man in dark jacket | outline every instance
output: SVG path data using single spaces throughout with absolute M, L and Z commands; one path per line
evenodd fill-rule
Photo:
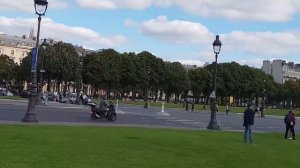
M 285 116 L 284 120 L 286 127 L 285 135 L 285 139 L 287 139 L 288 132 L 291 131 L 293 139 L 294 141 L 295 139 L 295 134 L 294 130 L 295 122 L 295 117 L 292 112 L 293 111 L 289 111 L 289 113 Z
M 249 136 L 249 140 L 252 145 L 253 141 L 252 128 L 252 125 L 254 125 L 254 121 L 255 113 L 252 108 L 251 105 L 252 107 L 251 103 L 248 103 L 247 108 L 244 112 L 244 121 L 243 126 L 245 127 L 244 134 L 244 143 L 247 143 L 248 136 Z

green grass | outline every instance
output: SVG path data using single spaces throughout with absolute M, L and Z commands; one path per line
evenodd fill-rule
M 4 99 L 17 100 L 25 100 L 28 98 L 22 98 L 19 96 L 0 96 L 0 99 Z
M 283 116 L 287 114 L 288 113 L 288 109 L 278 109 L 268 108 L 267 110 L 266 108 L 264 113 L 267 115 L 274 115 Z M 166 108 L 179 108 L 184 109 L 186 108 L 181 105 L 183 104 L 167 103 L 165 101 L 164 106 Z M 204 110 L 203 105 L 197 104 L 195 104 L 194 109 L 197 111 L 210 111 L 210 105 L 206 105 Z M 144 101 L 140 101 L 136 102 L 132 101 L 119 101 L 120 104 L 139 105 L 144 105 Z M 230 112 L 237 113 L 242 113 L 245 111 L 245 107 L 230 107 Z M 162 106 L 162 102 L 150 102 L 150 106 L 160 107 Z M 226 106 L 218 106 L 220 112 L 225 112 L 226 110 Z M 297 115 L 295 116 L 300 116 L 300 110 L 298 109 L 292 111 Z M 191 104 L 189 104 L 189 109 L 191 109 Z M 116 103 L 116 101 L 113 102 Z
M 244 144 L 242 141 L 242 132 L 204 131 L 177 130 L 169 129 L 127 128 L 82 127 L 54 126 L 40 126 L 32 125 L 26 126 L 0 125 L 0 132 L 1 136 L 0 143 L 0 168 L 93 168 L 101 167 L 108 168 L 114 168 L 118 167 L 125 168 L 182 168 L 186 167 L 191 168 L 241 168 L 265 167 L 276 168 L 294 168 L 300 166 L 300 161 L 298 157 L 300 150 L 300 141 L 283 140 L 283 134 L 263 133 L 254 133 L 255 144 Z
M 265 109 L 265 114 L 268 115 L 272 115 L 283 116 L 287 114 L 288 110 L 289 109 L 279 109 L 267 108 L 269 109 Z M 172 102 L 170 103 L 166 103 L 165 101 L 164 106 L 166 108 L 171 108 L 184 109 L 186 108 L 182 106 L 184 105 L 178 103 L 176 104 Z M 131 101 L 127 100 L 129 101 L 119 101 L 119 104 L 136 105 L 144 106 L 145 102 L 141 100 L 137 102 Z M 195 104 L 195 108 L 194 106 L 195 111 L 210 111 L 210 106 L 208 105 L 205 106 L 205 110 L 203 107 L 203 105 L 197 104 Z M 230 112 L 237 113 L 243 113 L 245 109 L 245 107 L 230 107 Z M 18 96 L 0 96 L 0 99 L 4 99 L 21 100 L 28 100 L 25 98 L 21 98 Z M 158 107 L 162 107 L 162 102 L 150 102 L 150 106 Z M 219 106 L 219 111 L 221 112 L 225 112 L 226 110 L 226 106 Z M 296 114 L 296 116 L 300 117 L 300 110 L 298 109 L 292 111 Z M 100 101 L 96 99 L 93 101 L 98 102 Z M 191 109 L 191 103 L 189 106 L 189 109 Z M 112 101 L 116 104 L 116 100 Z

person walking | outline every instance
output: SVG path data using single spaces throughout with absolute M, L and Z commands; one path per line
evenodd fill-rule
M 245 142 L 246 144 L 249 137 L 249 141 L 252 145 L 253 141 L 252 126 L 254 125 L 254 121 L 255 113 L 253 109 L 252 108 L 251 102 L 247 104 L 247 108 L 244 112 L 243 120 L 244 118 L 243 126 L 245 127 L 244 132 L 244 144 Z
M 226 114 L 230 113 L 229 112 L 229 103 L 227 103 L 226 106 Z
M 293 140 L 295 140 L 295 136 L 294 127 L 296 123 L 295 122 L 295 116 L 294 116 L 292 111 L 290 110 L 286 116 L 285 116 L 284 120 L 286 127 L 285 135 L 285 139 L 287 139 L 287 138 L 289 131 L 291 132 Z
M 188 108 L 189 103 L 187 99 L 186 102 L 186 107 L 185 105 L 186 109 L 184 110 L 189 111 L 189 106 Z

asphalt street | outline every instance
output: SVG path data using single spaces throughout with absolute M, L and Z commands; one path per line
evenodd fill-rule
M 164 109 L 164 112 L 161 112 L 161 108 L 155 107 L 150 107 L 149 109 L 145 109 L 141 106 L 119 105 L 117 109 L 117 120 L 112 122 L 105 119 L 91 120 L 89 114 L 90 110 L 90 106 L 67 104 L 63 104 L 55 102 L 49 102 L 48 106 L 36 106 L 37 116 L 39 124 L 70 125 L 77 125 L 116 126 L 147 127 L 162 127 L 171 128 L 205 130 L 210 120 L 210 112 L 186 111 L 183 109 Z M 28 102 L 23 100 L 19 101 L 13 100 L 2 100 L 0 102 L 0 123 L 9 124 L 25 124 L 21 122 L 26 112 Z M 256 116 L 255 120 L 254 131 L 269 132 L 284 132 L 285 128 L 283 121 L 283 117 L 277 116 L 267 116 L 263 118 Z M 217 118 L 222 130 L 240 131 L 244 129 L 242 125 L 243 121 L 242 114 L 229 113 L 227 116 L 224 112 L 217 112 Z M 300 131 L 300 127 L 298 123 L 295 128 L 296 135 Z

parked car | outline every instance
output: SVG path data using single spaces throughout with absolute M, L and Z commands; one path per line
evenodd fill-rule
M 13 93 L 9 91 L 7 91 L 5 96 L 13 96 Z
M 18 95 L 22 98 L 28 98 L 30 94 L 30 92 L 26 90 L 24 90 Z
M 0 86 L 0 96 L 6 96 L 6 88 L 1 88 Z
M 48 98 L 48 101 L 55 101 L 56 97 L 54 94 L 55 93 L 49 93 L 47 94 Z
M 71 104 L 75 104 L 77 97 L 77 93 L 71 93 L 69 96 L 69 101 Z
M 67 103 L 67 98 L 65 97 L 61 97 L 59 100 L 60 103 Z

